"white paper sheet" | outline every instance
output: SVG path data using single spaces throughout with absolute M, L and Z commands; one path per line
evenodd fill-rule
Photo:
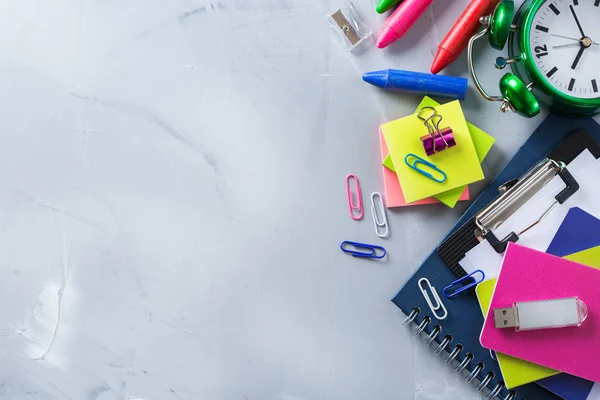
M 600 211 L 600 201 L 596 198 L 600 192 L 600 182 L 597 178 L 600 174 L 600 160 L 596 160 L 589 151 L 587 149 L 568 165 L 569 172 L 573 175 L 580 185 L 580 189 L 562 205 L 558 205 L 539 223 L 521 236 L 518 243 L 537 250 L 545 251 L 556 233 L 570 208 L 578 206 L 593 215 L 598 215 Z M 554 203 L 555 197 L 564 187 L 564 183 L 558 175 L 548 183 L 502 225 L 494 232 L 498 238 L 504 238 L 511 232 L 519 232 L 542 215 L 544 211 Z M 461 267 L 469 274 L 478 269 L 484 271 L 486 280 L 498 277 L 504 254 L 499 254 L 490 246 L 488 242 L 484 241 L 465 254 L 465 258 L 460 263 Z
M 596 383 L 593 387 L 586 400 L 600 400 L 600 384 Z

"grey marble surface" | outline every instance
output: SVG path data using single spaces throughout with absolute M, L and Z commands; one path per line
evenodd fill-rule
M 371 48 L 358 56 L 346 52 L 330 29 L 325 15 L 340 4 L 332 0 L 102 0 L 7 0 L 0 3 L 0 264 L 0 399 L 184 400 L 476 399 L 480 397 L 428 349 L 414 341 L 402 324 L 403 314 L 388 300 L 467 207 L 427 206 L 388 212 L 392 237 L 381 241 L 374 236 L 370 215 L 356 223 L 347 214 L 343 177 L 350 172 L 359 175 L 365 196 L 383 188 L 376 128 L 380 123 L 407 115 L 418 105 L 419 97 L 385 94 L 361 82 L 361 73 L 386 67 L 428 71 L 435 48 L 468 1 L 437 0 L 403 39 L 384 51 Z M 483 166 L 488 181 L 542 119 L 525 120 L 515 115 L 500 115 L 497 105 L 484 102 L 471 90 L 463 106 L 468 119 L 498 138 Z M 384 245 L 390 253 L 385 261 L 372 264 L 343 255 L 337 247 L 345 238 Z M 481 46 L 478 61 L 484 82 L 495 89 L 500 73 L 491 67 L 496 52 Z M 384 18 L 373 13 L 375 0 L 356 0 L 357 8 L 373 31 L 378 31 Z M 445 73 L 467 76 L 465 57 Z M 473 196 L 483 188 L 483 182 L 473 185 Z

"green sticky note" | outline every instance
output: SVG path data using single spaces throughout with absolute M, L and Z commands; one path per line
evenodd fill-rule
M 489 152 L 495 142 L 495 138 L 483 131 L 479 128 L 472 124 L 467 121 L 467 125 L 471 135 L 476 152 L 480 162 L 484 162 L 483 161 Z
M 460 197 L 465 190 L 466 186 L 459 186 L 459 187 L 447 191 L 433 196 L 438 200 L 452 209 L 456 205 Z
M 467 122 L 468 131 L 469 131 L 477 157 L 481 164 L 489 152 L 495 141 L 493 137 L 471 123 Z M 451 208 L 455 206 L 465 189 L 465 186 L 459 186 L 459 187 L 440 193 L 434 196 L 439 201 Z M 423 99 L 416 109 L 416 113 L 422 108 L 427 106 L 434 107 L 441 106 L 436 101 L 426 96 Z M 394 172 L 396 172 L 391 155 L 388 154 L 383 163 L 384 166 Z M 458 142 L 456 146 L 460 145 Z
M 396 170 L 395 170 L 391 156 L 390 157 L 389 153 L 383 162 L 382 165 L 386 167 L 392 171 L 392 172 L 396 172 Z

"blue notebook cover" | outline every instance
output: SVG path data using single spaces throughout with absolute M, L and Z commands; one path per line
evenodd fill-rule
M 436 336 L 434 342 L 440 344 L 448 334 L 452 339 L 446 349 L 447 353 L 453 351 L 456 345 L 461 344 L 462 348 L 455 360 L 462 362 L 468 353 L 473 354 L 473 360 L 468 363 L 467 370 L 472 371 L 476 369 L 476 365 L 484 365 L 476 377 L 477 381 L 482 381 L 493 372 L 493 378 L 488 380 L 486 387 L 498 395 L 498 399 L 554 400 L 560 398 L 536 384 L 532 383 L 513 389 L 514 396 L 510 397 L 507 389 L 502 386 L 502 375 L 497 362 L 491 356 L 489 351 L 480 345 L 479 338 L 484 321 L 476 298 L 466 293 L 451 299 L 442 299 L 448 311 L 448 317 L 441 321 L 433 317 L 430 309 L 424 298 L 418 285 L 419 278 L 427 278 L 441 295 L 441 289 L 457 279 L 435 249 L 408 280 L 392 300 L 408 317 L 415 308 L 421 310 L 413 322 L 418 325 L 427 317 L 431 318 L 431 323 L 426 325 L 422 335 L 431 334 L 436 327 L 441 328 L 441 333 Z M 598 142 L 600 142 L 600 126 L 591 118 L 577 119 L 555 116 L 549 116 L 536 130 L 458 221 L 448 235 L 452 234 L 468 221 L 481 209 L 498 196 L 498 187 L 510 180 L 521 176 L 538 161 L 553 150 L 571 133 L 578 128 L 583 128 Z
M 600 245 L 600 220 L 588 213 L 577 207 L 570 209 L 547 250 L 547 253 L 562 257 Z M 594 383 L 585 379 L 563 373 L 540 380 L 535 383 L 558 395 L 565 400 L 586 400 L 594 384 Z

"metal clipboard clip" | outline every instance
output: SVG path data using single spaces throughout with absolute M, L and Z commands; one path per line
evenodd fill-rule
M 514 179 L 499 187 L 500 196 L 480 211 L 475 217 L 475 223 L 477 227 L 474 233 L 476 238 L 480 241 L 487 240 L 497 253 L 504 253 L 509 242 L 517 242 L 521 235 L 542 221 L 552 210 L 558 204 L 563 203 L 579 190 L 579 185 L 567 169 L 564 163 L 545 158 L 538 163 L 519 179 Z M 566 186 L 555 198 L 555 202 L 535 220 L 524 228 L 518 233 L 512 232 L 501 240 L 496 237 L 493 231 L 503 223 L 538 192 L 541 188 L 551 181 L 557 174 L 561 177 Z

